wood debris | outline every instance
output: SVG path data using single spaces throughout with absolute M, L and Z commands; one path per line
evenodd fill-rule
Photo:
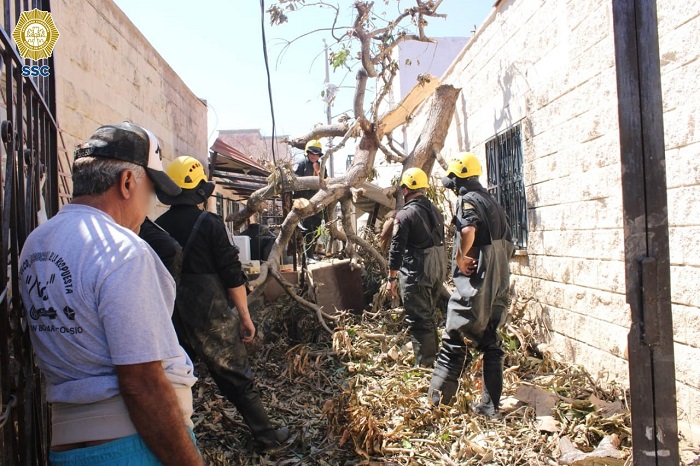
M 597 383 L 579 367 L 567 367 L 555 361 L 549 352 L 539 352 L 534 338 L 535 323 L 514 320 L 508 327 L 519 331 L 504 333 L 505 364 L 503 409 L 500 418 L 490 419 L 473 414 L 471 406 L 481 391 L 479 358 L 466 370 L 454 406 L 433 408 L 426 396 L 431 370 L 412 367 L 413 354 L 400 309 L 344 316 L 338 323 L 332 339 L 319 329 L 314 315 L 285 299 L 255 314 L 261 336 L 250 349 L 250 358 L 262 398 L 274 424 L 288 426 L 293 437 L 287 448 L 273 456 L 259 456 L 249 451 L 250 435 L 238 412 L 218 391 L 203 366 L 198 365 L 200 380 L 195 388 L 195 435 L 208 464 L 294 465 L 301 464 L 335 465 L 378 464 L 407 465 L 541 465 L 558 464 L 568 445 L 582 454 L 591 453 L 614 434 L 620 461 L 630 457 L 630 419 L 624 390 L 617 385 Z M 558 429 L 542 428 L 542 416 L 549 416 Z

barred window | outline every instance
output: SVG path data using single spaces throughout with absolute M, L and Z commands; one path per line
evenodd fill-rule
M 527 207 L 523 175 L 523 155 L 521 139 L 521 128 L 519 124 L 512 127 L 501 134 L 486 142 L 486 156 L 488 176 L 488 190 L 505 210 L 512 233 L 513 240 L 517 248 L 524 250 L 527 246 L 528 235 L 527 226 Z

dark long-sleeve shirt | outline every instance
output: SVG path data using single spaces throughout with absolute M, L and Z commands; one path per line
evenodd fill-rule
M 307 158 L 304 162 L 299 163 L 294 172 L 297 177 L 315 176 L 313 165 Z M 293 194 L 293 198 L 304 198 L 309 199 L 318 191 L 314 190 L 305 190 L 301 191 L 295 191 Z M 328 178 L 327 170 L 324 169 L 324 178 Z M 321 162 L 319 158 L 319 165 Z
M 151 246 L 175 280 L 177 286 L 179 285 L 182 266 L 182 248 L 178 242 L 173 238 L 162 228 L 146 217 L 140 229 L 139 236 Z
M 425 196 L 420 195 L 408 201 L 396 215 L 389 253 L 389 270 L 399 270 L 403 263 L 404 255 L 411 254 L 416 250 L 424 249 L 433 246 L 432 234 L 434 229 L 444 243 L 444 220 L 442 215 L 435 205 Z M 429 230 L 424 226 L 428 226 Z
M 241 267 L 238 248 L 231 243 L 223 220 L 216 214 L 208 212 L 203 220 L 191 247 L 183 261 L 182 268 L 182 274 L 218 274 L 225 288 L 234 288 L 245 284 L 246 278 Z M 184 249 L 194 225 L 202 211 L 197 206 L 189 205 L 175 205 L 157 219 L 156 223 L 168 232 Z

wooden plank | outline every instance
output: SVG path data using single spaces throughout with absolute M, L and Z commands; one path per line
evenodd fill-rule
M 616 60 L 620 133 L 626 273 L 626 293 L 632 316 L 632 323 L 628 339 L 633 442 L 634 465 L 679 465 L 675 378 L 670 290 L 670 277 L 663 121 L 658 40 L 658 28 L 655 0 L 616 0 L 612 3 Z
M 398 127 L 404 124 L 417 107 L 431 95 L 432 95 L 440 84 L 439 78 L 431 75 L 425 75 L 423 79 L 409 92 L 395 108 L 383 115 L 378 125 L 380 134 L 388 134 Z

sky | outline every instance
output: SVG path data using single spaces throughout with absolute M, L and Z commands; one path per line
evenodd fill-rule
M 260 2 L 255 0 L 208 0 L 196 2 L 165 0 L 115 0 L 116 3 L 194 93 L 209 103 L 208 126 L 210 144 L 216 136 L 216 130 L 259 128 L 265 136 L 273 133 L 262 44 Z M 287 48 L 284 44 L 317 29 L 330 28 L 335 13 L 327 8 L 309 6 L 288 15 L 290 21 L 280 26 L 272 26 L 266 13 L 265 24 L 277 135 L 301 136 L 309 131 L 315 123 L 326 123 L 325 103 L 321 99 L 325 78 L 324 37 L 331 46 L 335 41 L 327 31 L 312 33 L 293 41 Z M 486 18 L 492 9 L 493 0 L 444 0 L 437 12 L 447 13 L 447 18 L 431 18 L 426 30 L 429 37 L 468 37 Z M 335 117 L 350 109 L 356 73 L 340 68 L 334 72 L 331 67 L 330 82 L 341 87 L 331 112 Z M 412 0 L 376 0 L 375 5 L 388 10 L 384 17 L 393 19 L 401 8 L 414 5 Z M 340 7 L 339 25 L 351 25 L 354 0 L 336 0 L 331 2 Z M 266 9 L 273 3 L 265 0 Z

